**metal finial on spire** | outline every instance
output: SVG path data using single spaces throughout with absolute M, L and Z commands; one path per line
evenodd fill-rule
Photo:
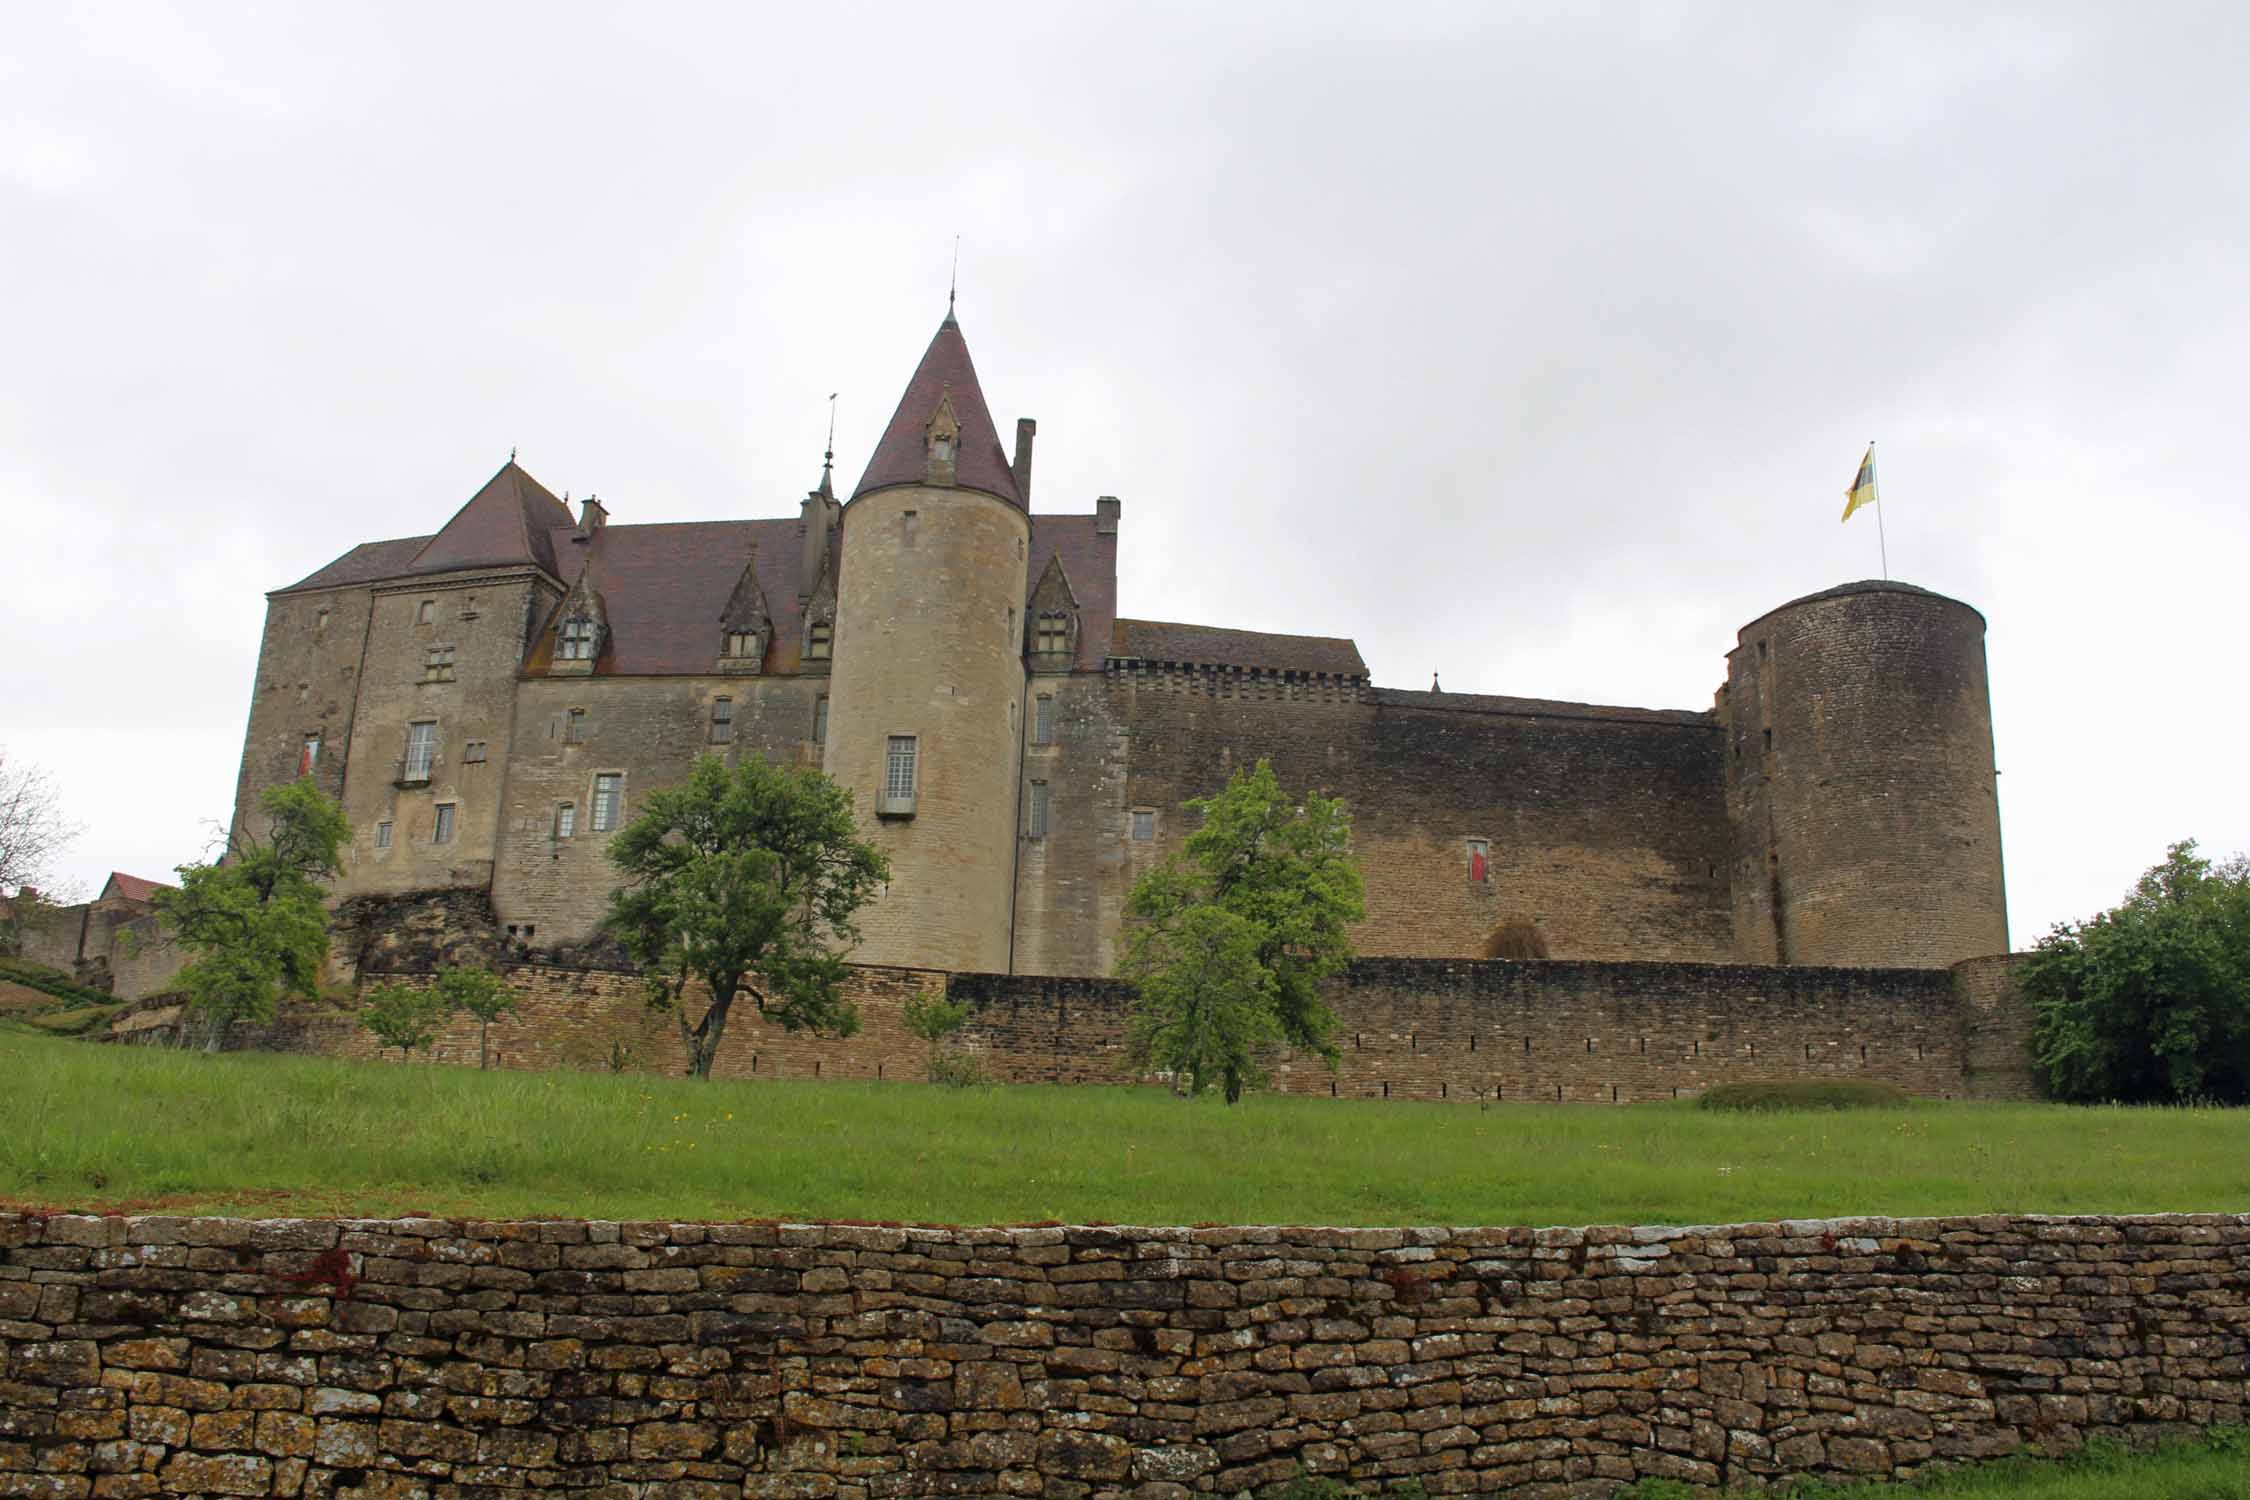
M 947 320 L 952 321 L 955 316 L 955 304 L 957 288 L 958 256 L 961 236 L 957 233 L 954 247 L 951 272 L 949 276 L 949 287 Z
M 1433 679 L 1430 691 L 1434 693 L 1442 692 L 1439 682 L 1439 675 L 1437 671 L 1433 669 Z
M 509 461 L 511 464 L 516 462 L 518 450 L 516 446 L 511 445 L 510 457 Z

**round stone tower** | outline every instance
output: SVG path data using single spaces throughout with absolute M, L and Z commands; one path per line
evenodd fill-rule
M 854 793 L 863 823 L 892 862 L 890 887 L 861 914 L 858 960 L 999 973 L 1008 968 L 1024 675 L 1022 647 L 1029 521 L 1017 473 L 1003 452 L 958 325 L 949 310 L 842 516 L 824 770 Z
M 1740 630 L 1720 706 L 1725 725 L 1736 934 L 1743 957 L 1752 961 L 1844 966 L 1939 966 L 2007 950 L 2007 929 L 1982 615 L 1965 604 L 1910 585 L 1868 581 L 1833 588 L 1786 604 Z

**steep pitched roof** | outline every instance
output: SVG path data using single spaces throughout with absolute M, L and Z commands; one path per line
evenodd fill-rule
M 557 563 L 550 533 L 573 524 L 568 508 L 511 459 L 432 537 L 402 571 L 412 574 L 531 563 L 554 574 Z
M 1060 560 L 1077 599 L 1079 614 L 1077 650 L 1073 665 L 1080 670 L 1098 670 L 1109 655 L 1116 621 L 1116 573 L 1117 533 L 1099 533 L 1095 515 L 1032 515 L 1027 577 L 1030 594 L 1035 594 L 1051 558 Z
M 926 429 L 941 400 L 949 395 L 960 430 L 955 470 L 957 486 L 987 493 L 1021 507 L 1023 502 L 956 319 L 949 313 L 928 347 L 853 494 L 853 498 L 889 486 L 924 483 L 928 468 Z
M 1108 655 L 1113 659 L 1296 672 L 1365 679 L 1369 672 L 1353 641 L 1345 638 L 1311 637 L 1119 618 Z
M 170 888 L 167 883 L 112 871 L 97 900 L 106 900 L 116 898 L 146 903 L 152 901 L 156 891 Z
M 801 538 L 799 519 L 608 525 L 602 529 L 593 583 L 600 589 L 609 634 L 593 675 L 687 675 L 711 673 L 722 647 L 722 616 L 755 551 L 756 580 L 766 599 L 776 635 L 767 670 L 777 673 L 795 672 L 801 647 L 802 617 L 796 591 Z M 575 530 L 556 530 L 550 544 L 563 559 L 563 577 L 573 584 L 585 566 L 589 544 L 575 540 Z M 537 675 L 547 670 L 553 646 L 552 617 L 526 664 Z

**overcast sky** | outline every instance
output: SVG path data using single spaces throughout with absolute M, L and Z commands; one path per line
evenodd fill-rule
M 2112 903 L 2172 839 L 2250 848 L 2242 666 L 2250 332 L 2250 97 L 2242 6 L 1416 6 L 138 6 L 15 6 L 0 67 L 0 583 L 0 747 L 51 769 L 84 828 L 64 872 L 89 894 L 112 867 L 155 876 L 199 854 L 230 807 L 267 589 L 289 584 L 360 541 L 433 531 L 509 454 L 558 492 L 598 492 L 620 523 L 788 514 L 816 476 L 829 391 L 838 390 L 839 482 L 852 483 L 942 312 L 953 235 L 961 235 L 961 318 L 997 420 L 1040 419 L 1035 510 L 1076 512 L 1121 495 L 1120 611 L 1141 617 L 1353 637 L 1384 684 L 1706 709 L 1738 627 L 1793 596 L 1880 572 L 1875 516 L 1836 520 L 1862 448 L 1877 438 L 1892 575 L 1969 601 L 1986 614 L 2014 942 Z

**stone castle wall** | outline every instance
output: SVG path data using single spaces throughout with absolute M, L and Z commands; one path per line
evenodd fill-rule
M 1847 1219 L 1683 1229 L 929 1228 L 823 1225 L 285 1221 L 0 1215 L 0 1494 L 44 1500 L 134 1500 L 166 1494 L 400 1500 L 531 1488 L 689 1497 L 881 1497 L 945 1494 L 1170 1500 L 1250 1493 L 1308 1471 L 1366 1481 L 1417 1480 L 1431 1495 L 1502 1491 L 1531 1500 L 1590 1500 L 1645 1476 L 1727 1486 L 1800 1476 L 1887 1476 L 2024 1449 L 2065 1450 L 2096 1434 L 2142 1440 L 2250 1417 L 2250 1217 Z
M 1715 965 L 1364 959 L 1325 992 L 1339 1019 L 1340 1065 L 1332 1072 L 1309 1055 L 1278 1058 L 1272 1085 L 1277 1091 L 1349 1098 L 1502 1102 L 1626 1103 L 1688 1097 L 1719 1083 L 1834 1078 L 1880 1081 L 1926 1098 L 2035 1098 L 2024 1047 L 2027 1019 L 2004 963 L 1977 968 L 1967 991 L 1946 971 L 1778 969 Z M 1131 990 L 1120 981 L 859 967 L 846 987 L 862 1018 L 862 1031 L 845 1040 L 791 1033 L 765 1022 L 748 996 L 735 1005 L 715 1069 L 717 1077 L 921 1081 L 929 1050 L 902 1023 L 908 999 L 939 994 L 972 1007 L 955 1043 L 1000 1083 L 1137 1083 L 1123 1044 Z M 497 1065 L 523 1068 L 620 1066 L 680 1074 L 686 1062 L 673 1017 L 648 1011 L 640 979 L 618 970 L 516 962 L 501 971 L 523 1005 L 490 1029 Z M 293 1011 L 274 1027 L 236 1028 L 229 1045 L 369 1058 L 386 1055 L 348 1012 Z M 430 1051 L 436 1061 L 475 1065 L 481 1057 L 476 1023 L 456 1016 Z M 382 950 L 393 964 L 415 950 Z

